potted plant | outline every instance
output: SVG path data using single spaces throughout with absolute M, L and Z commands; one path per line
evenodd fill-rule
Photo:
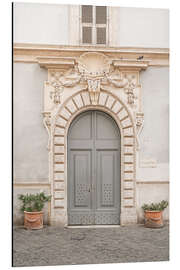
M 24 194 L 19 195 L 19 200 L 21 200 L 23 204 L 22 203 L 21 211 L 25 212 L 24 213 L 24 227 L 27 229 L 39 229 L 43 228 L 43 212 L 42 210 L 44 206 L 45 202 L 46 202 L 50 201 L 51 197 L 52 196 L 46 196 L 44 192 L 39 192 L 41 193 L 33 194 L 28 194 L 24 195 Z
M 144 204 L 142 207 L 142 208 L 144 211 L 145 222 L 145 226 L 151 228 L 158 228 L 163 226 L 163 217 L 162 213 L 164 209 L 168 206 L 168 202 L 164 200 L 162 200 L 162 201 L 158 203 Z

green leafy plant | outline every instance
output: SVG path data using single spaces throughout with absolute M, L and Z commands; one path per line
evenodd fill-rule
M 38 212 L 42 210 L 44 206 L 45 202 L 47 202 L 51 200 L 51 194 L 50 196 L 46 196 L 44 192 L 39 192 L 41 193 L 33 194 L 25 194 L 27 195 L 21 194 L 19 195 L 18 199 L 22 201 L 22 206 L 20 210 L 22 211 L 33 212 Z
M 144 204 L 142 207 L 142 208 L 145 212 L 145 210 L 154 211 L 163 211 L 168 205 L 168 201 L 163 200 L 159 203 Z

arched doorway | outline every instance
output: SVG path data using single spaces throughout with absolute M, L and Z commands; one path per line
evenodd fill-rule
M 125 104 L 115 95 L 105 90 L 101 90 L 97 105 L 92 104 L 87 90 L 82 90 L 67 98 L 56 112 L 51 129 L 51 139 L 50 146 L 51 150 L 49 154 L 50 160 L 50 177 L 52 197 L 51 204 L 51 225 L 58 226 L 66 226 L 69 224 L 67 207 L 68 201 L 68 186 L 69 180 L 68 169 L 68 160 L 67 156 L 68 148 L 68 134 L 71 126 L 78 115 L 86 111 L 95 110 L 102 111 L 113 118 L 120 131 L 121 139 L 119 137 L 120 147 L 120 152 L 121 160 L 119 166 L 119 177 L 121 185 L 120 188 L 120 223 L 121 225 L 137 223 L 136 200 L 136 139 L 135 124 L 131 113 Z
M 113 224 L 120 224 L 120 158 L 120 131 L 114 119 L 106 113 L 98 110 L 90 110 L 80 114 L 74 119 L 69 128 L 68 134 L 67 177 L 67 203 L 68 225 Z

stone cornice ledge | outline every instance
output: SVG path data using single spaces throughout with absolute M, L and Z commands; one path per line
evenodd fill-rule
M 78 58 L 82 53 L 87 52 L 99 52 L 103 53 L 114 61 L 118 64 L 122 59 L 127 61 L 133 61 L 140 62 L 138 59 L 140 57 L 142 66 L 142 62 L 148 62 L 149 66 L 169 66 L 169 49 L 165 48 L 154 48 L 120 47 L 111 47 L 89 46 L 77 46 L 57 45 L 27 44 L 19 43 L 15 43 L 13 48 L 14 54 L 14 62 L 29 63 L 38 63 L 40 59 L 47 58 L 47 57 L 53 61 L 57 61 L 56 57 L 63 58 L 67 60 L 68 58 L 68 65 L 72 63 L 73 59 Z
M 75 62 L 76 61 L 72 58 L 65 57 L 67 58 L 61 57 L 37 57 L 37 62 L 39 63 L 40 67 L 53 68 L 59 68 L 64 69 L 69 68 L 74 66 Z
M 169 184 L 169 180 L 146 180 L 144 181 L 140 180 L 136 180 L 136 184 Z
M 13 186 L 16 187 L 50 187 L 51 184 L 48 182 L 29 182 L 23 181 L 25 182 L 13 182 Z
M 129 69 L 130 67 L 130 69 L 134 68 L 139 70 L 144 69 L 146 69 L 150 63 L 150 60 L 143 61 L 141 60 L 134 60 L 128 59 L 124 59 L 122 60 L 115 60 L 113 61 L 113 65 L 116 67 L 122 68 L 123 70 L 125 69 Z
M 41 67 L 44 67 L 48 69 L 58 68 L 59 69 L 65 70 L 74 66 L 76 62 L 76 58 L 64 57 L 37 57 L 37 61 Z M 124 59 L 116 60 L 118 59 L 114 60 L 111 60 L 110 63 L 112 63 L 114 66 L 120 68 L 118 69 L 129 70 L 127 69 L 139 70 L 146 69 L 148 66 L 150 61 L 135 60 L 129 59 Z

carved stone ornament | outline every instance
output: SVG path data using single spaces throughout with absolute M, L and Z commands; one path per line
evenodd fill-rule
M 110 74 L 106 74 L 106 77 L 109 82 L 110 83 L 117 88 L 123 88 L 125 93 L 127 94 L 127 103 L 132 106 L 134 105 L 135 101 L 136 97 L 137 98 L 134 92 L 137 87 L 140 85 L 136 84 L 136 79 L 134 75 L 128 75 L 124 72 L 119 71 L 119 69 L 118 68 L 114 68 L 114 69 Z
M 88 86 L 88 88 L 90 95 L 92 103 L 93 104 L 97 104 L 98 97 L 100 92 L 100 79 L 89 79 L 87 80 Z
M 125 75 L 124 77 L 123 74 L 119 69 L 114 67 L 115 66 L 112 66 L 110 71 L 109 74 L 105 74 L 106 77 L 108 82 L 117 88 L 123 88 L 127 86 L 128 84 L 128 80 Z
M 60 84 L 57 82 L 51 85 L 54 87 L 54 91 L 51 91 L 50 94 L 50 98 L 53 99 L 54 104 L 56 104 L 56 105 L 61 103 L 61 101 L 60 97 L 64 89 L 64 87 Z
M 143 127 L 144 121 L 144 113 L 140 112 L 137 112 L 136 115 L 136 130 L 137 146 L 137 150 L 140 150 L 140 146 L 139 137 Z
M 50 72 L 50 81 L 49 79 L 48 84 L 52 86 L 53 90 L 53 91 L 50 92 L 50 97 L 53 101 L 54 105 L 55 103 L 56 105 L 61 103 L 61 95 L 63 92 L 64 88 L 62 84 L 61 85 L 60 77 L 64 74 L 61 72 L 57 71 L 54 71 Z
M 81 76 L 77 70 L 77 66 L 75 64 L 75 67 L 71 69 L 66 72 L 63 72 L 58 70 L 54 70 L 50 71 L 50 76 L 49 74 L 50 80 L 49 78 L 48 84 L 52 86 L 53 87 L 53 91 L 50 92 L 50 97 L 53 101 L 54 104 L 57 105 L 61 103 L 61 96 L 63 92 L 65 87 L 72 87 L 79 83 L 81 79 Z
M 44 126 L 46 129 L 48 133 L 48 141 L 47 150 L 49 151 L 51 146 L 50 143 L 50 136 L 51 122 L 51 113 L 49 112 L 44 112 L 42 113 L 43 115 L 43 122 Z
M 116 60 L 116 53 L 111 54 L 95 52 L 77 53 L 75 51 L 70 53 L 71 57 L 67 54 L 63 57 L 59 56 L 45 57 L 38 58 L 41 67 L 45 67 L 48 71 L 48 80 L 44 84 L 44 103 L 43 122 L 49 137 L 47 147 L 49 151 L 49 166 L 50 170 L 49 177 L 49 181 L 52 185 L 51 224 L 67 226 L 68 222 L 67 207 L 66 201 L 67 197 L 66 187 L 67 179 L 67 139 L 68 129 L 72 120 L 80 113 L 90 109 L 98 109 L 108 113 L 114 117 L 122 131 L 121 152 L 123 166 L 121 181 L 122 204 L 120 220 L 122 225 L 137 222 L 135 189 L 136 171 L 136 146 L 139 147 L 139 135 L 143 126 L 144 116 L 141 110 L 142 92 L 139 86 L 139 70 L 147 68 L 147 63 L 131 59 L 132 60 L 123 59 L 119 56 Z M 131 189 L 130 196 L 126 189 Z M 70 87 L 74 88 L 68 91 Z
M 128 79 L 128 83 L 126 87 L 125 86 L 124 90 L 127 95 L 127 103 L 131 105 L 134 105 L 134 102 L 137 97 L 135 96 L 134 91 L 137 86 L 136 85 L 133 81 L 133 77 L 131 81 L 131 79 Z
M 61 96 L 65 88 L 72 87 L 76 86 L 77 84 L 81 84 L 88 89 L 90 95 L 91 103 L 96 106 L 100 91 L 103 86 L 110 84 L 117 88 L 122 89 L 127 96 L 127 103 L 132 107 L 136 107 L 135 101 L 137 98 L 136 94 L 136 90 L 139 86 L 138 82 L 138 78 L 139 70 L 146 67 L 141 67 L 139 61 L 135 60 L 128 61 L 125 59 L 117 60 L 113 60 L 102 53 L 92 52 L 86 52 L 88 53 L 83 53 L 80 57 L 72 59 L 67 58 L 61 58 L 53 59 L 54 63 L 54 68 L 48 68 L 52 65 L 44 58 L 43 67 L 47 65 L 48 70 L 48 82 L 45 83 L 51 87 L 51 89 L 47 91 L 54 105 L 59 105 L 61 102 Z
M 90 52 L 92 53 L 86 53 L 80 56 L 81 57 L 77 60 L 78 66 L 78 70 L 81 75 L 82 81 L 86 82 L 90 96 L 92 104 L 96 106 L 97 102 L 99 96 L 101 83 L 105 78 L 105 74 L 109 72 L 110 66 L 110 62 L 108 58 L 104 55 L 100 53 Z

